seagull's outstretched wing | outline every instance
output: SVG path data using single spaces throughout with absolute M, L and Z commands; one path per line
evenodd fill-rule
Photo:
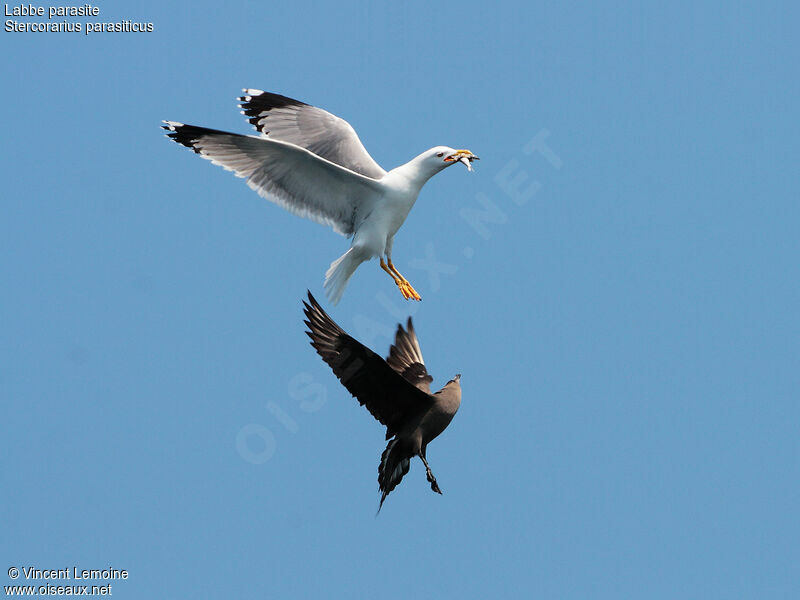
M 332 227 L 336 231 L 344 235 L 351 235 L 365 216 L 371 211 L 376 198 L 381 193 L 381 186 L 375 180 L 333 163 L 293 144 L 257 136 L 246 136 L 164 120 L 167 137 L 193 150 L 202 157 L 233 172 L 239 177 L 245 178 L 249 186 L 263 197 L 298 215 Z
M 425 393 L 430 393 L 430 385 L 433 380 L 426 369 L 417 337 L 413 325 L 411 317 L 409 317 L 407 323 L 407 329 L 403 329 L 402 325 L 398 324 L 394 343 L 390 348 L 390 353 L 386 360 L 388 365 L 407 380 Z
M 306 323 L 309 329 L 306 333 L 312 339 L 311 344 L 348 390 L 380 422 L 387 427 L 386 439 L 392 437 L 415 415 L 427 410 L 432 402 L 432 397 L 410 383 L 394 370 L 378 355 L 345 333 L 325 312 L 309 292 L 308 303 L 304 302 Z
M 381 179 L 386 173 L 367 152 L 352 126 L 346 121 L 324 110 L 284 96 L 255 89 L 243 89 L 244 95 L 239 98 L 243 114 L 247 116 L 250 123 L 263 135 L 303 147 L 311 152 L 345 168 L 374 179 Z

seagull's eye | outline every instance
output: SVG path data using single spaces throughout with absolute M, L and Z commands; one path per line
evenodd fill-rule
M 445 154 L 443 152 L 439 152 L 437 155 L 437 157 L 441 157 Z

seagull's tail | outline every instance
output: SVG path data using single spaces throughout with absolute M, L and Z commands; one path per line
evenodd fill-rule
M 386 497 L 401 481 L 404 475 L 409 472 L 410 458 L 403 450 L 402 446 L 398 444 L 398 439 L 394 437 L 388 444 L 381 457 L 381 461 L 378 470 L 379 474 L 378 478 L 379 488 L 382 493 L 378 512 L 379 512 Z
M 326 295 L 331 303 L 335 305 L 340 301 L 347 283 L 362 260 L 358 258 L 352 247 L 347 252 L 332 263 L 326 273 L 324 287 Z

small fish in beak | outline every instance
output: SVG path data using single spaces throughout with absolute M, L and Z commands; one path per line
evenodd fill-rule
M 453 154 L 444 160 L 448 162 L 453 161 L 461 162 L 467 167 L 469 171 L 474 171 L 470 163 L 474 160 L 480 160 L 479 157 L 475 156 L 471 151 L 464 149 L 458 150 Z

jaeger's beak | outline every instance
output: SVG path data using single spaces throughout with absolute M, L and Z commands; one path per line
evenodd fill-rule
M 469 171 L 473 171 L 471 164 L 472 160 L 481 160 L 469 150 L 465 149 L 461 149 L 448 156 L 443 160 L 446 162 L 462 162 L 467 167 Z

